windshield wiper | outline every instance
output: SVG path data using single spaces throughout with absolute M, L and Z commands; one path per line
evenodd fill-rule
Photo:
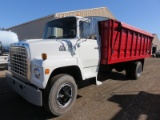
M 49 38 L 56 38 L 56 36 L 48 36 L 50 37 L 46 37 Z
M 67 35 L 56 37 L 57 36 L 53 36 L 52 35 L 46 38 L 50 39 L 54 39 L 52 38 L 57 39 L 65 37 L 67 38 L 68 36 Z
M 68 38 L 68 36 L 67 35 L 63 35 L 63 36 L 56 37 L 56 39 L 64 38 Z

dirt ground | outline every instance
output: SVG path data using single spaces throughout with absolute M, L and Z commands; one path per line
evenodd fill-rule
M 98 86 L 89 82 L 92 80 L 88 80 L 84 82 L 79 84 L 79 87 L 77 99 L 74 105 L 70 111 L 64 115 L 59 117 L 55 117 L 46 112 L 44 108 L 35 106 L 27 102 L 17 94 L 10 88 L 5 80 L 5 74 L 6 70 L 1 70 L 0 73 L 0 120 L 47 120 L 45 119 L 52 120 L 160 120 L 160 58 L 149 58 L 145 60 L 144 72 L 139 80 L 131 80 L 127 79 L 124 72 L 118 73 L 113 71 L 111 74 L 104 74 L 100 75 L 100 79 L 105 80 L 102 85 Z

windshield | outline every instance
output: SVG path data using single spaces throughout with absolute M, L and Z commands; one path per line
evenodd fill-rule
M 61 39 L 66 38 L 75 38 L 76 36 L 77 31 L 76 26 L 76 18 L 74 17 L 67 17 L 69 18 L 65 18 L 57 19 L 47 23 L 46 26 L 45 30 L 44 39 L 52 39 L 63 38 Z

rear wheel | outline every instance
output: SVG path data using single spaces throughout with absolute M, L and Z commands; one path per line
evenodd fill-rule
M 137 62 L 130 64 L 131 65 L 127 67 L 126 70 L 126 75 L 128 78 L 135 79 L 135 80 L 139 78 L 141 76 L 142 70 L 142 63 L 138 61 Z
M 73 104 L 76 98 L 77 94 L 77 86 L 72 76 L 64 74 L 60 74 L 62 75 L 58 75 L 52 78 L 44 93 L 44 106 L 48 111 L 57 116 L 63 115 L 64 114 L 69 111 Z
M 129 69 L 128 67 L 125 71 L 126 71 L 126 74 L 127 78 L 132 78 L 132 68 Z
M 125 69 L 122 67 L 117 67 L 114 69 L 118 72 L 121 72 Z
M 123 72 L 121 71 L 125 70 L 126 66 L 125 68 L 126 64 L 121 63 L 119 64 L 118 64 L 114 67 L 117 72 Z
M 133 78 L 136 79 L 140 78 L 142 71 L 142 63 L 138 61 L 139 62 L 135 62 L 133 72 Z

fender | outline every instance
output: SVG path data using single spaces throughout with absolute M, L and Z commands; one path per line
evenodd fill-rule
M 66 56 L 64 57 L 50 57 L 50 59 L 43 60 L 41 59 L 33 59 L 31 62 L 31 83 L 37 86 L 39 86 L 39 88 L 44 89 L 45 89 L 45 88 L 52 73 L 55 69 L 65 67 L 74 66 L 78 66 L 81 72 L 82 78 L 83 79 L 84 79 L 84 75 L 83 72 L 82 67 L 79 66 L 77 60 L 78 59 L 74 57 L 70 57 L 66 58 Z M 41 75 L 40 79 L 37 79 L 34 74 L 34 70 L 35 68 L 39 68 L 40 69 L 40 73 Z M 49 69 L 49 74 L 45 74 L 45 69 Z

